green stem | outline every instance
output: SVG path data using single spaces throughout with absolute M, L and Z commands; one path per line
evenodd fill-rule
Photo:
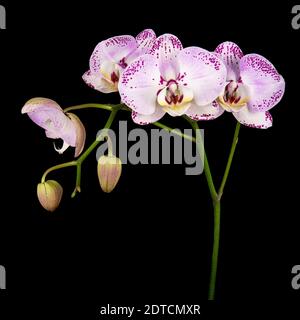
M 214 300 L 215 298 L 216 282 L 217 277 L 218 259 L 219 254 L 220 232 L 220 219 L 221 205 L 220 200 L 217 200 L 214 204 L 214 228 L 213 243 L 213 247 L 211 263 L 210 278 L 209 285 L 208 300 Z
M 72 198 L 76 196 L 76 193 L 81 191 L 81 167 L 83 162 L 88 156 L 98 145 L 101 141 L 98 136 L 97 138 L 90 146 L 77 160 L 57 165 L 50 168 L 46 170 L 42 177 L 41 182 L 44 183 L 48 174 L 53 171 L 63 168 L 72 166 L 76 166 L 77 170 L 76 171 L 76 185 L 74 190 L 72 194 Z M 115 118 L 118 111 L 122 106 L 121 105 L 117 105 L 113 107 L 109 117 L 104 127 L 104 129 L 109 129 L 111 126 Z M 71 106 L 70 108 L 68 108 L 70 111 Z M 76 109 L 79 109 L 79 105 L 78 108 Z
M 194 137 L 184 134 L 178 130 L 171 128 L 159 122 L 155 122 L 151 124 L 157 127 L 165 130 L 169 132 L 171 132 L 187 140 L 194 142 L 196 142 L 196 139 Z
M 77 192 L 80 193 L 81 191 L 81 164 L 77 163 L 76 170 L 76 183 L 75 188 L 72 194 L 71 195 L 72 199 L 73 198 L 76 196 Z
M 77 162 L 81 164 L 88 156 L 98 145 L 101 141 L 101 140 L 98 136 L 96 139 L 86 151 L 78 158 Z M 109 129 L 111 126 L 115 118 L 118 111 L 118 109 L 114 109 L 111 113 L 103 129 Z
M 100 141 L 104 141 L 102 140 L 106 139 L 107 146 L 108 150 L 107 154 L 109 157 L 113 156 L 113 150 L 114 152 L 113 143 L 111 137 L 109 136 L 109 132 L 104 129 L 103 129 L 101 133 L 98 137 L 99 142 Z
M 90 104 L 85 104 L 73 106 L 69 107 L 65 109 L 64 110 L 65 113 L 71 111 L 83 109 L 90 108 L 104 109 L 105 110 L 112 111 L 113 109 L 113 107 L 109 105 L 98 104 L 94 103 L 88 103 Z
M 103 105 L 105 104 L 89 103 L 88 104 L 84 104 L 80 105 L 72 106 L 65 109 L 64 110 L 65 113 L 71 111 L 84 109 L 91 108 L 103 109 L 104 110 L 112 111 L 117 108 L 119 108 L 119 110 L 127 111 L 131 112 L 132 110 L 125 105 L 123 104 L 113 105 L 109 104 Z M 152 125 L 170 132 L 172 131 L 175 134 L 183 138 L 191 141 L 196 142 L 195 138 L 188 135 L 182 133 L 159 122 L 154 122 L 156 123 L 152 123 Z
M 206 178 L 211 197 L 213 205 L 214 211 L 214 229 L 213 242 L 213 246 L 210 276 L 209 287 L 208 300 L 214 300 L 217 273 L 218 259 L 219 248 L 220 234 L 220 212 L 221 204 L 218 199 L 218 195 L 215 188 L 209 164 L 203 144 L 202 136 L 199 133 L 199 127 L 197 122 L 186 118 L 193 128 L 197 136 L 198 131 L 198 135 L 197 144 L 200 154 L 203 149 L 204 167 L 204 171 Z
M 224 174 L 222 180 L 218 193 L 218 200 L 221 200 L 225 186 L 227 181 L 231 166 L 233 158 L 236 148 L 238 141 L 238 137 L 241 125 L 238 121 L 235 128 L 235 131 L 232 143 L 231 148 L 228 159 Z
M 60 169 L 72 166 L 76 166 L 77 164 L 77 162 L 76 161 L 72 161 L 70 162 L 69 162 L 57 165 L 50 168 L 45 171 L 41 179 L 41 182 L 44 183 L 46 179 L 46 177 L 50 172 Z
M 237 122 L 233 139 L 226 167 L 218 193 L 216 201 L 213 202 L 214 208 L 214 228 L 213 247 L 211 265 L 211 269 L 209 287 L 208 300 L 215 300 L 216 281 L 217 277 L 218 259 L 219 254 L 220 232 L 221 208 L 221 200 L 222 196 L 231 167 L 233 158 L 236 148 L 238 140 L 238 137 L 240 129 L 240 124 L 241 123 Z
M 198 150 L 200 154 L 203 158 L 204 162 L 204 171 L 207 182 L 211 197 L 213 202 L 217 200 L 217 193 L 213 180 L 209 164 L 205 150 L 203 144 L 202 136 L 200 132 L 199 134 L 200 129 L 197 122 L 190 119 L 191 118 L 186 117 L 185 118 L 191 125 L 194 130 L 197 137 L 196 142 Z M 204 155 L 201 155 L 202 151 Z
M 116 109 L 128 110 L 131 110 L 123 104 L 118 104 L 116 105 L 106 104 L 88 103 L 87 104 L 83 104 L 69 107 L 65 109 L 64 110 L 65 113 L 68 112 L 76 110 L 78 110 L 90 108 L 102 109 L 103 110 L 112 111 Z
M 101 140 L 98 136 L 96 139 L 82 155 L 78 158 L 76 162 L 77 166 L 76 181 L 76 185 L 71 197 L 73 198 L 76 196 L 77 192 L 80 192 L 81 188 L 80 189 L 81 177 L 81 166 L 84 161 L 94 149 L 98 146 L 101 141 Z M 110 114 L 110 115 L 104 127 L 104 129 L 109 129 L 111 126 L 115 118 L 120 107 L 115 106 L 117 107 L 114 107 Z
M 202 138 L 201 133 L 197 136 L 197 132 L 199 132 L 199 127 L 197 122 L 185 117 L 186 120 L 190 123 L 196 134 L 197 139 L 196 143 L 201 157 L 201 150 L 203 150 L 204 166 L 204 171 L 212 200 L 213 204 L 214 212 L 214 225 L 213 246 L 209 287 L 208 300 L 215 300 L 215 293 L 217 276 L 218 260 L 219 253 L 220 235 L 221 206 L 221 199 L 226 183 L 230 170 L 238 139 L 240 128 L 240 124 L 238 121 L 236 126 L 232 144 L 227 163 L 221 184 L 218 192 L 216 192 L 208 161 L 204 147 Z

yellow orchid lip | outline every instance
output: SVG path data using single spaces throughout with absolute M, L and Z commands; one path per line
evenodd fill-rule
M 185 103 L 183 103 L 175 105 L 169 106 L 165 106 L 164 105 L 163 110 L 172 116 L 179 116 L 185 113 L 185 112 L 191 105 L 191 103 L 189 102 Z
M 220 95 L 217 99 L 221 107 L 225 110 L 231 112 L 231 111 L 236 112 L 237 112 L 241 109 L 246 106 L 250 99 L 247 95 L 247 90 L 243 84 L 239 81 L 237 82 L 233 80 L 232 80 L 228 82 L 222 95 Z
M 237 101 L 239 102 L 235 102 L 229 103 L 231 102 L 225 102 L 224 97 L 225 96 L 219 96 L 218 99 L 218 101 L 221 107 L 227 111 L 232 111 L 236 112 L 240 110 L 242 108 L 246 106 L 249 100 L 249 97 L 244 97 L 239 100 Z
M 176 116 L 181 115 L 189 108 L 193 99 L 193 92 L 186 88 L 180 87 L 175 80 L 170 80 L 165 88 L 159 91 L 157 95 L 157 100 L 158 104 L 162 107 L 164 111 L 168 113 L 172 116 Z

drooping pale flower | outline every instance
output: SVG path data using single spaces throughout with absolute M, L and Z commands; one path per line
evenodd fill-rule
M 27 113 L 32 121 L 44 129 L 47 137 L 54 139 L 63 139 L 63 145 L 61 149 L 54 148 L 60 153 L 62 153 L 70 146 L 75 147 L 75 157 L 79 156 L 84 147 L 86 134 L 84 126 L 78 117 L 71 113 L 64 113 L 62 109 L 55 101 L 45 98 L 33 98 L 26 103 L 22 109 L 22 114 Z
M 37 187 L 37 194 L 40 204 L 48 211 L 52 212 L 56 210 L 59 205 L 60 204 L 63 192 L 63 188 L 62 187 L 57 181 L 53 180 L 49 180 L 42 183 L 39 183 Z
M 109 193 L 113 191 L 113 190 L 116 186 L 120 178 L 122 170 L 122 164 L 121 160 L 112 154 L 110 154 L 107 156 L 104 155 L 99 158 L 98 162 L 98 166 L 97 168 L 99 181 L 101 188 L 104 192 Z
M 216 118 L 221 113 L 217 105 L 214 109 L 210 108 L 210 104 L 220 95 L 224 87 L 226 76 L 226 68 L 222 61 L 213 53 L 197 47 L 191 47 L 183 49 L 181 42 L 176 36 L 170 34 L 166 34 L 157 38 L 151 51 L 135 60 L 132 64 L 127 67 L 123 73 L 119 85 L 119 89 L 122 101 L 133 110 L 132 117 L 134 121 L 139 124 L 146 124 L 157 121 L 167 113 L 173 116 L 180 116 L 185 114 L 192 118 L 200 120 L 204 119 L 207 120 Z
M 277 71 L 273 65 L 265 58 L 257 54 L 249 54 L 244 56 L 240 48 L 235 43 L 229 42 L 224 42 L 217 47 L 215 53 L 225 62 L 227 69 L 227 81 L 224 90 L 211 107 L 214 111 L 217 105 L 221 115 L 225 111 L 232 112 L 233 116 L 242 124 L 251 127 L 263 129 L 268 128 L 272 125 L 272 116 L 268 111 L 276 105 L 282 99 L 285 89 L 285 82 L 283 78 Z
M 83 79 L 88 85 L 97 90 L 104 93 L 118 92 L 118 85 L 120 76 L 125 68 L 135 59 L 139 56 L 146 53 L 151 49 L 156 38 L 154 31 L 150 29 L 147 29 L 143 31 L 135 38 L 129 35 L 117 36 L 110 38 L 99 43 L 96 47 L 90 59 L 90 69 L 83 75 Z

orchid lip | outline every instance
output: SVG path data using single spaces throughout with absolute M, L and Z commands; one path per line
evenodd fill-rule
M 168 81 L 164 89 L 160 89 L 157 93 L 158 99 L 159 104 L 165 107 L 166 107 L 165 101 L 168 104 L 166 105 L 172 106 L 177 105 L 182 103 L 184 96 L 180 91 L 179 87 L 178 89 L 178 84 L 176 80 L 172 79 Z M 165 90 L 164 99 L 165 100 L 161 100 L 160 97 L 159 97 L 163 90 L 164 92 Z
M 226 85 L 223 95 L 222 95 L 218 97 L 218 101 L 223 109 L 230 112 L 231 111 L 238 111 L 245 106 L 246 106 L 248 101 L 249 101 L 249 97 L 243 92 L 243 85 L 241 80 L 240 78 L 237 82 L 232 80 Z

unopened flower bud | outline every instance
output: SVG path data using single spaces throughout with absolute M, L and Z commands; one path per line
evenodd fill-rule
M 104 192 L 109 193 L 114 189 L 118 182 L 121 175 L 122 169 L 122 163 L 120 159 L 113 155 L 108 155 L 110 156 L 101 156 L 98 161 L 98 176 L 100 184 L 101 187 Z
M 57 181 L 51 180 L 49 180 L 42 183 L 39 183 L 37 187 L 37 194 L 40 204 L 48 211 L 52 212 L 56 210 L 60 203 L 62 196 L 63 192 L 63 188 L 62 187 Z

